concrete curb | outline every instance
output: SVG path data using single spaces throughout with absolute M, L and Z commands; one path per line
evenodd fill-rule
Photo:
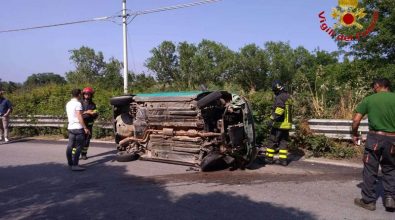
M 310 158 L 306 159 L 301 159 L 301 161 L 312 163 L 325 164 L 330 165 L 341 166 L 348 167 L 359 168 L 363 168 L 363 164 L 361 164 L 345 161 L 339 161 L 326 159 L 318 158 Z
M 114 144 L 115 146 L 115 141 L 105 141 L 93 139 L 92 140 L 91 138 L 90 143 L 99 143 L 110 144 Z M 57 139 L 59 140 L 53 140 L 55 141 L 59 141 L 66 142 L 69 140 L 67 139 Z

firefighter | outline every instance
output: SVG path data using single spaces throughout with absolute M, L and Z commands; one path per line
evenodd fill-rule
M 357 107 L 356 112 L 353 119 L 352 130 L 354 144 L 358 142 L 359 136 L 358 130 L 360 122 L 364 115 L 368 115 L 369 132 L 367 136 L 364 152 L 363 160 L 364 164 L 363 175 L 363 183 L 361 189 L 362 198 L 356 198 L 354 201 L 355 205 L 359 206 L 373 212 L 376 208 L 376 202 L 378 195 L 376 188 L 376 184 L 378 181 L 378 176 L 379 166 L 381 166 L 382 178 L 383 197 L 384 206 L 387 211 L 395 211 L 395 94 L 390 91 L 391 85 L 389 79 L 384 78 L 375 80 L 372 84 L 372 88 L 375 94 L 365 97 Z
M 273 164 L 275 155 L 278 154 L 279 161 L 281 165 L 286 166 L 288 165 L 288 147 L 289 131 L 292 127 L 292 101 L 289 93 L 285 90 L 284 86 L 279 80 L 275 80 L 272 84 L 272 90 L 275 95 L 272 111 L 268 125 L 269 129 L 271 129 L 271 133 L 269 139 L 269 143 L 265 155 L 267 164 Z
M 88 159 L 87 154 L 90 142 L 90 140 L 92 136 L 92 132 L 93 126 L 95 119 L 97 119 L 98 115 L 96 108 L 96 106 L 92 99 L 93 99 L 94 92 L 93 88 L 89 87 L 87 87 L 83 89 L 82 94 L 83 94 L 82 103 L 83 114 L 82 114 L 84 121 L 90 132 L 90 134 L 86 137 L 84 146 L 83 147 L 81 153 L 81 159 L 86 160 Z

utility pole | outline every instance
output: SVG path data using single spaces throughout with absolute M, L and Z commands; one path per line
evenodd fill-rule
M 123 69 L 124 87 L 124 93 L 125 95 L 128 94 L 128 64 L 127 39 L 127 17 L 128 17 L 126 9 L 126 0 L 123 0 L 123 9 L 122 13 L 123 23 L 123 52 L 124 64 Z

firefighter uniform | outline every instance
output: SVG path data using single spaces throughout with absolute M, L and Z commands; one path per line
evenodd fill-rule
M 94 102 L 92 100 L 94 92 L 94 91 L 91 87 L 87 87 L 83 89 L 82 94 L 83 94 L 82 105 L 83 114 L 82 114 L 84 121 L 85 125 L 86 125 L 90 132 L 90 136 L 89 134 L 85 139 L 85 143 L 81 151 L 81 159 L 87 159 L 87 154 L 90 142 L 90 140 L 92 136 L 93 125 L 98 116 L 96 106 Z M 91 111 L 88 114 L 87 111 Z
M 286 166 L 288 163 L 288 151 L 289 131 L 292 127 L 292 101 L 289 93 L 285 91 L 281 83 L 275 81 L 273 84 L 273 90 L 276 94 L 272 109 L 272 113 L 270 119 L 271 133 L 269 139 L 269 143 L 267 147 L 265 156 L 268 163 L 273 163 L 275 155 L 277 154 L 280 161 L 280 164 Z

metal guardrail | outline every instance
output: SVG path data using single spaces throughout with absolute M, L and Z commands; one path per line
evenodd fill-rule
M 14 116 L 10 117 L 10 127 L 47 127 L 58 128 L 67 127 L 67 118 L 60 116 L 37 115 L 36 115 L 32 116 Z M 112 129 L 113 125 L 109 122 L 97 121 L 96 123 L 95 121 L 95 126 L 106 129 Z
M 351 130 L 352 120 L 344 120 L 322 119 L 312 119 L 308 121 L 308 122 L 310 129 L 311 130 L 313 134 L 321 134 L 326 136 L 326 137 L 339 139 L 348 140 L 352 139 L 351 132 Z M 365 139 L 367 134 L 369 130 L 368 124 L 368 120 L 362 120 L 358 130 L 362 132 L 363 139 Z
M 321 134 L 326 136 L 326 137 L 339 139 L 350 140 L 351 138 L 351 130 L 352 120 L 344 120 L 322 119 L 310 119 L 308 122 L 310 129 L 313 134 Z M 14 116 L 10 118 L 10 127 L 46 127 L 61 128 L 67 126 L 67 118 L 61 116 L 35 115 L 33 116 L 28 116 L 24 117 L 20 116 Z M 368 120 L 363 120 L 360 125 L 359 130 L 365 138 L 368 131 L 369 131 L 368 124 Z M 97 121 L 94 125 L 106 129 L 112 129 L 113 125 L 109 122 Z

